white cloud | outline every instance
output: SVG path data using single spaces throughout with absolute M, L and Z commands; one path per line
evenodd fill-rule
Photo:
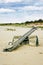
M 42 2 L 43 2 L 43 0 L 38 0 Z
M 27 3 L 34 1 L 32 0 L 22 0 Z
M 7 12 L 15 12 L 15 10 L 9 9 L 0 8 L 0 12 L 2 13 Z
M 4 2 L 2 3 L 14 2 L 21 2 L 23 0 L 0 0 L 0 3 Z
M 43 15 L 39 14 L 35 14 L 31 15 L 26 15 L 21 18 L 20 17 L 18 22 L 21 23 L 19 22 L 31 21 L 41 19 L 43 19 Z
M 30 11 L 35 10 L 43 10 L 43 7 L 39 6 L 41 7 L 35 6 L 24 6 L 23 8 L 21 7 L 19 8 L 20 12 L 22 10 L 27 11 L 32 10 Z
M 21 14 L 21 15 L 16 16 L 15 14 L 11 15 L 13 14 L 9 15 L 7 15 L 7 16 L 3 14 L 0 14 L 0 23 L 14 23 L 12 22 L 17 23 L 28 21 L 34 20 L 43 19 L 43 14 L 36 14 L 34 13 L 30 15 L 22 13 Z

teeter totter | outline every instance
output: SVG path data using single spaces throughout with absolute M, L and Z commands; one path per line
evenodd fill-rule
M 6 48 L 2 51 L 10 52 L 14 50 L 18 47 L 20 47 L 18 46 L 22 44 L 22 42 L 26 41 L 24 42 L 29 41 L 28 38 L 36 29 L 37 31 L 37 27 L 32 27 L 30 30 L 17 40 L 17 41 L 11 43 L 14 45 L 10 46 L 12 47 Z M 38 43 L 35 45 L 38 46 Z M 36 35 L 37 41 L 38 39 Z

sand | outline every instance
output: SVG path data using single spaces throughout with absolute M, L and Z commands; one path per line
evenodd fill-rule
M 24 45 L 15 50 L 11 52 L 3 52 L 3 50 L 6 46 L 7 48 L 8 42 L 12 41 L 12 39 L 13 37 L 19 35 L 17 36 L 22 35 L 27 32 L 30 28 L 17 27 L 5 26 L 0 26 L 0 65 L 43 65 L 43 30 L 39 29 L 37 30 L 33 33 L 32 33 L 31 37 L 33 35 L 37 35 L 39 39 L 39 42 L 40 46 L 36 47 L 33 43 L 33 46 L 29 45 Z M 16 31 L 7 31 L 6 28 L 13 28 L 14 29 L 15 27 Z

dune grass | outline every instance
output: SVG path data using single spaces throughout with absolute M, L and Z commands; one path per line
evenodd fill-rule
M 5 29 L 8 31 L 16 31 L 16 29 L 8 28 Z

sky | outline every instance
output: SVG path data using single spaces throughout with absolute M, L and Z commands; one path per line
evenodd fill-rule
M 43 19 L 43 0 L 0 0 L 0 23 L 19 23 L 27 21 L 38 20 L 39 19 Z

